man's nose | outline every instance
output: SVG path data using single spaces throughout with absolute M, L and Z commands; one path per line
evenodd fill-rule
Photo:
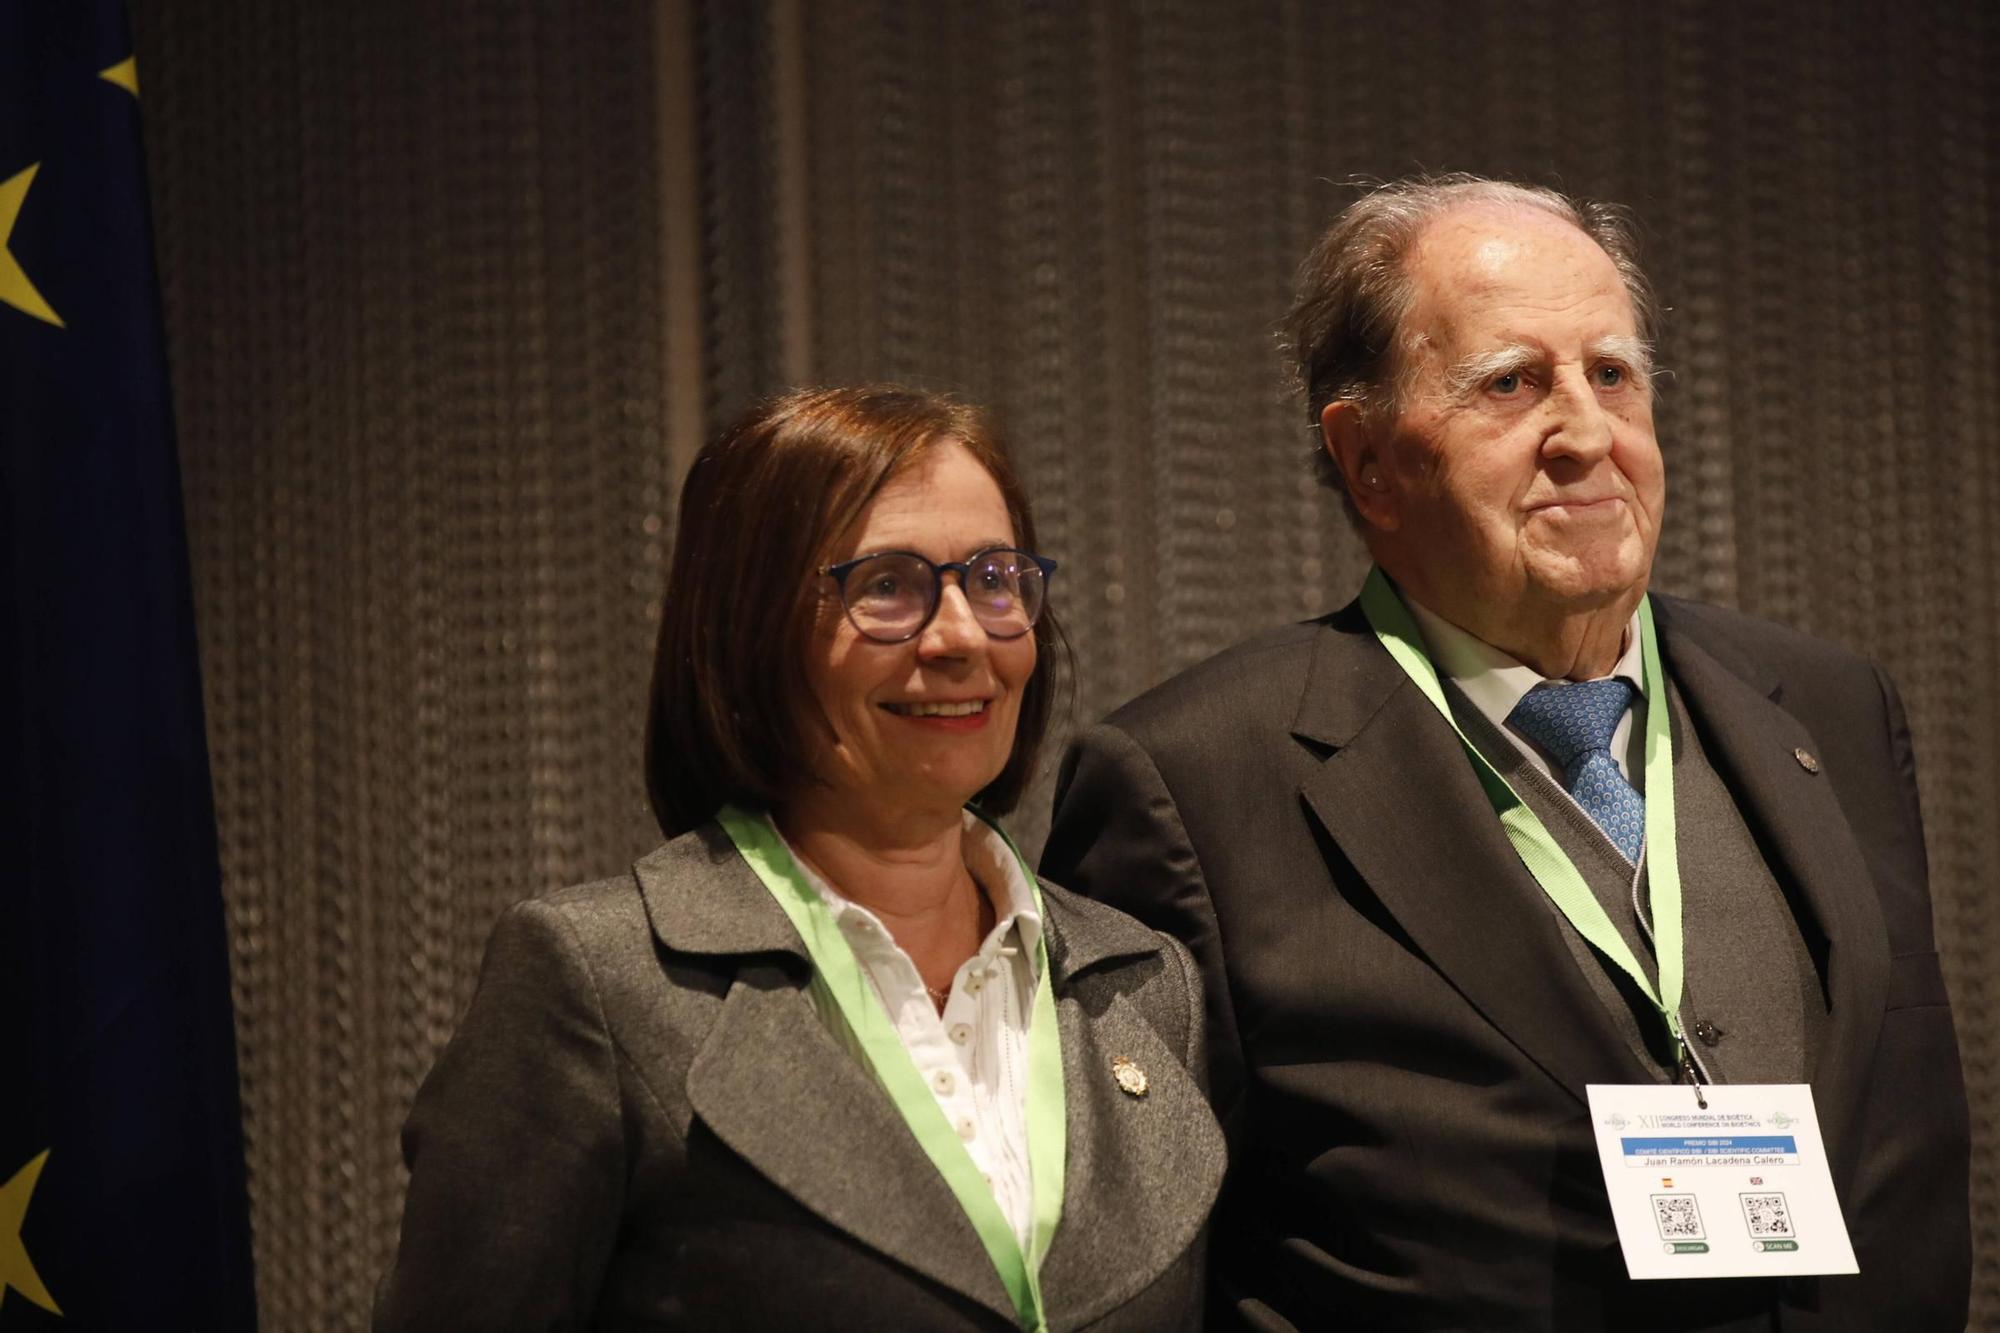
M 921 655 L 960 657 L 967 656 L 984 649 L 987 637 L 986 632 L 973 613 L 962 587 L 955 578 L 945 578 L 940 589 L 937 610 L 919 638 L 919 650 Z
M 1565 454 L 1591 462 L 1609 452 L 1613 440 L 1612 425 L 1609 414 L 1593 389 L 1585 372 L 1569 371 L 1558 375 L 1547 402 L 1547 408 L 1552 418 L 1550 431 L 1544 446 L 1546 452 Z

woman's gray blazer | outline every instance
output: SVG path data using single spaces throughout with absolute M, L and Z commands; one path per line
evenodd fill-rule
M 808 958 L 793 927 L 718 826 L 710 824 L 643 857 L 627 876 L 537 897 L 512 907 L 495 926 L 471 1010 L 419 1093 L 402 1138 L 412 1175 L 398 1254 L 378 1298 L 377 1330 L 909 1328 L 1001 1330 L 1017 1326 L 1008 1296 L 961 1207 L 877 1083 L 826 1030 L 807 996 Z M 1192 1329 L 1200 1319 L 1205 1220 L 1222 1179 L 1224 1146 L 1201 1089 L 1201 989 L 1186 949 L 1117 912 L 1044 884 L 1044 918 L 1066 1077 L 1067 1166 L 1062 1220 L 1041 1274 L 1052 1329 Z M 1121 1092 L 1111 1068 L 1121 1056 L 1147 1075 L 1143 1096 Z

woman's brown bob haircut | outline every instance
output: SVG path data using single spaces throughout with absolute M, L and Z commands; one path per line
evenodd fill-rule
M 990 424 L 978 409 L 932 394 L 891 386 L 797 391 L 766 401 L 735 422 L 697 456 L 681 492 L 677 535 L 662 606 L 645 743 L 648 792 L 656 819 L 669 838 L 705 823 L 727 801 L 768 809 L 812 783 L 810 729 L 827 725 L 814 706 L 805 668 L 821 604 L 832 586 L 816 573 L 882 487 L 938 444 L 959 443 L 986 469 L 1001 490 L 1019 546 L 1033 551 L 1036 537 L 1028 501 Z M 1054 615 L 1046 607 L 1034 629 L 1038 658 L 1022 698 L 1014 746 L 1002 771 L 975 799 L 982 809 L 999 814 L 1013 808 L 1032 775 L 1059 679 L 1066 679 L 1066 648 Z

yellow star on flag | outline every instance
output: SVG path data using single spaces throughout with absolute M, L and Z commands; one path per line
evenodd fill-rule
M 0 302 L 61 328 L 64 323 L 35 288 L 8 247 L 15 224 L 40 164 L 36 163 L 0 184 Z
M 126 90 L 136 98 L 139 94 L 138 77 L 136 67 L 136 57 L 130 57 L 106 69 L 99 72 L 99 77 Z
M 26 1251 L 21 1232 L 30 1199 L 50 1151 L 45 1150 L 25 1164 L 0 1190 L 0 1304 L 4 1304 L 9 1287 L 18 1290 L 30 1301 L 52 1314 L 60 1316 L 61 1312 L 41 1281 Z

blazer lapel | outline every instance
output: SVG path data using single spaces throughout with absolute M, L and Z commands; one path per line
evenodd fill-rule
M 802 989 L 773 969 L 751 966 L 741 970 L 688 1074 L 687 1092 L 694 1111 L 725 1144 L 831 1226 L 1013 1321 L 1014 1306 L 956 1197 L 916 1141 L 897 1109 L 868 1073 L 826 1030 Z
M 1042 1269 L 1042 1286 L 1051 1327 L 1085 1326 L 1149 1286 L 1193 1244 L 1219 1188 L 1225 1149 L 1204 1093 L 1134 1005 L 1116 993 L 1100 1011 L 1090 1013 L 1073 988 L 1078 973 L 1114 957 L 1152 956 L 1173 968 L 1156 936 L 1135 922 L 1083 905 L 1090 915 L 1060 909 L 1045 896 L 1065 1078 L 1066 1152 L 1064 1203 L 1061 1221 Z M 1143 1095 L 1122 1091 L 1113 1075 L 1113 1060 L 1128 1060 L 1146 1075 Z
M 1491 1023 L 1581 1102 L 1587 1082 L 1655 1082 L 1611 1025 L 1598 1019 L 1603 1007 L 1565 944 L 1547 898 L 1511 848 L 1455 732 L 1375 640 L 1357 603 L 1332 616 L 1320 640 L 1292 731 L 1298 739 L 1332 751 L 1302 787 L 1302 797 L 1329 837 L 1329 857 L 1344 857 L 1423 957 Z
M 1782 685 L 1745 661 L 1726 661 L 1677 629 L 1670 600 L 1655 598 L 1665 668 L 1676 680 L 1710 757 L 1734 797 L 1746 822 L 1775 861 L 1773 872 L 1796 886 L 1827 942 L 1829 1018 L 1810 1080 L 1837 1182 L 1849 1182 L 1859 1146 L 1850 1130 L 1858 1115 L 1887 997 L 1888 957 L 1885 927 L 1864 859 L 1829 781 L 1802 766 L 1794 752 L 1819 750 L 1807 728 L 1775 702 Z
M 672 845 L 639 864 L 640 882 L 656 935 L 666 948 L 686 953 L 743 955 L 708 1034 L 690 1064 L 685 1088 L 694 1113 L 728 1147 L 819 1218 L 867 1246 L 994 1311 L 1010 1323 L 1016 1318 L 1011 1300 L 962 1208 L 884 1091 L 822 1023 L 804 987 L 810 962 L 792 925 L 719 828 L 710 827 L 699 846 Z

